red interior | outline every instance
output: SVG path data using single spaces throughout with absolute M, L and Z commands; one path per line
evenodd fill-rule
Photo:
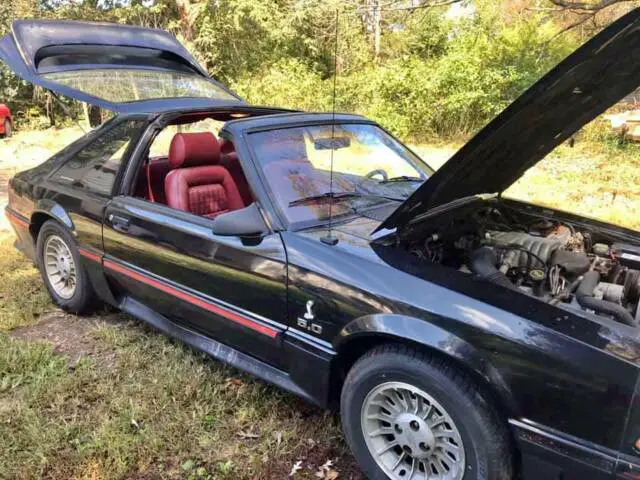
M 166 197 L 164 189 L 164 184 L 165 178 L 171 169 L 167 156 L 150 158 L 148 164 L 143 167 L 143 170 L 138 177 L 134 196 L 143 198 L 155 202 L 166 204 Z
M 253 197 L 232 142 L 222 139 L 218 142 L 210 132 L 177 134 L 172 141 L 169 156 L 162 156 L 149 159 L 138 178 L 135 190 L 135 196 L 203 216 L 212 218 L 220 214 L 250 205 L 253 201 Z
M 229 173 L 225 168 L 218 165 L 207 165 L 171 170 L 165 180 L 165 188 L 167 195 L 167 206 L 202 216 L 213 218 L 227 212 L 240 209 L 244 207 L 243 203 L 234 181 Z
M 168 206 L 202 216 L 213 218 L 223 213 L 243 208 L 244 204 L 234 180 L 228 170 L 221 165 L 220 144 L 212 133 L 208 132 L 201 133 L 180 133 L 175 135 L 170 146 L 169 159 L 171 170 L 166 176 L 164 186 Z
M 235 182 L 243 202 L 246 207 L 253 202 L 253 197 L 251 193 L 250 188 L 245 175 L 240 164 L 234 145 L 231 141 L 224 139 L 220 139 L 221 160 L 220 164 L 228 170 Z

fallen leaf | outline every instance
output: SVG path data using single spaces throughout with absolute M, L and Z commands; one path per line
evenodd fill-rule
M 302 461 L 297 461 L 292 467 L 289 477 L 293 477 L 298 471 L 302 469 Z
M 240 430 L 242 431 L 237 432 L 237 434 L 240 438 L 247 439 L 256 439 L 260 437 L 260 435 L 255 433 L 250 430 L 244 431 Z
M 230 378 L 226 381 L 231 384 L 237 386 L 243 386 L 243 381 L 239 379 L 235 378 Z
M 333 461 L 331 460 L 326 460 L 328 461 L 319 468 L 324 469 L 328 469 L 332 467 L 333 465 Z
M 333 469 L 333 460 L 327 460 L 319 469 L 315 474 L 315 477 L 322 480 L 336 480 L 340 473 Z

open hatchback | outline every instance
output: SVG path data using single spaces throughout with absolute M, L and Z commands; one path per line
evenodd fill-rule
M 187 101 L 205 106 L 211 106 L 222 103 L 241 103 L 242 99 L 212 79 L 187 50 L 171 35 L 165 31 L 121 25 L 62 21 L 14 21 L 11 32 L 0 41 L 0 58 L 21 78 L 51 91 L 119 113 L 158 110 Z

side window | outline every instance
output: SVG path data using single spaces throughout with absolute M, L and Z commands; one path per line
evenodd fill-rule
M 102 195 L 110 195 L 124 155 L 133 139 L 137 138 L 144 125 L 144 120 L 132 120 L 123 122 L 112 128 L 87 146 L 70 159 L 55 173 L 53 178 L 64 183 L 70 183 L 77 187 Z

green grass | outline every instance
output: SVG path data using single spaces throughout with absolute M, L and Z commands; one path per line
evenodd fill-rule
M 42 286 L 38 270 L 29 262 L 13 247 L 14 237 L 9 234 L 0 232 L 0 332 L 6 332 L 16 327 L 35 323 L 40 315 L 52 308 L 49 298 Z
M 505 192 L 507 196 L 601 220 L 640 231 L 640 149 L 640 145 L 632 143 L 618 144 L 613 138 L 607 141 L 578 140 L 574 148 L 563 145 L 529 171 Z

